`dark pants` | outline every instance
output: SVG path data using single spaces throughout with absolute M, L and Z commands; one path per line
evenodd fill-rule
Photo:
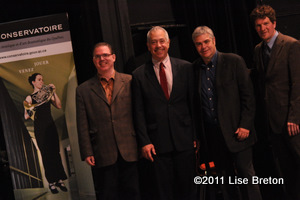
M 97 168 L 92 168 L 93 177 L 95 189 L 97 200 L 139 200 L 140 198 L 137 166 L 137 162 L 127 162 L 119 155 L 117 162 L 114 164 L 109 166 Z
M 194 184 L 195 172 L 195 150 L 189 150 L 187 151 L 179 152 L 175 152 L 160 154 L 154 157 L 154 161 L 153 163 L 147 160 L 142 160 L 140 164 L 142 191 L 143 200 L 145 199 L 158 200 L 192 200 L 196 199 L 196 185 Z
M 300 135 L 290 137 L 286 130 L 281 134 L 275 134 L 271 133 L 269 139 L 270 137 L 270 142 L 272 146 L 272 149 L 275 162 L 277 168 L 278 176 L 284 178 L 284 186 L 283 184 L 284 197 L 282 198 L 289 200 L 300 199 Z
M 254 200 L 258 200 L 262 199 L 258 185 L 251 184 L 250 182 L 255 174 L 255 172 L 252 161 L 252 148 L 250 147 L 242 151 L 234 153 L 231 153 L 228 149 L 224 140 L 221 130 L 219 126 L 209 125 L 205 125 L 205 134 L 207 142 L 208 157 L 208 161 L 214 161 L 217 170 L 218 176 L 224 176 L 225 181 L 220 186 L 223 196 L 225 200 L 245 199 Z M 229 184 L 229 176 L 232 180 L 236 176 L 242 178 L 247 178 L 250 184 L 243 184 L 239 185 L 235 184 Z

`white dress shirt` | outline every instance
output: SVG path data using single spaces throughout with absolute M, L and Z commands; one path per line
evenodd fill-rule
M 165 72 L 167 81 L 168 91 L 169 96 L 170 96 L 172 89 L 173 81 L 172 68 L 169 55 L 167 55 L 167 56 L 162 62 L 164 65 Z M 154 65 L 153 67 L 157 78 L 160 84 L 160 78 L 159 74 L 160 68 L 160 62 L 152 58 L 152 61 Z

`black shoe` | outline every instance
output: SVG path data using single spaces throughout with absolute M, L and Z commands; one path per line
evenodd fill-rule
M 60 188 L 60 190 L 64 191 L 65 192 L 69 191 L 68 190 L 62 181 L 59 181 L 58 183 L 57 181 L 55 185 Z
M 49 183 L 49 188 L 50 190 L 53 194 L 57 194 L 59 192 L 55 186 L 55 185 L 51 183 L 50 185 Z

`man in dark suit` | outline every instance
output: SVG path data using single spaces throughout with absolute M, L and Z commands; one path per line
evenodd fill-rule
M 98 73 L 97 75 L 78 86 L 76 92 L 77 126 L 81 156 L 92 168 L 93 177 L 94 181 L 97 199 L 139 199 L 138 175 L 136 162 L 137 160 L 137 146 L 132 117 L 131 75 L 122 74 L 115 71 L 114 66 L 116 56 L 108 43 L 99 43 L 95 45 L 93 53 L 93 61 Z
M 223 53 L 216 50 L 216 41 L 212 30 L 206 26 L 200 26 L 195 29 L 192 35 L 193 41 L 200 56 L 193 64 L 195 75 L 195 81 L 197 90 L 196 97 L 197 112 L 199 117 L 198 121 L 202 122 L 203 126 L 200 130 L 201 135 L 204 140 L 200 140 L 204 148 L 207 144 L 205 151 L 207 161 L 214 161 L 219 176 L 225 176 L 225 183 L 221 187 L 224 199 L 232 200 L 235 199 L 240 199 L 238 190 L 235 184 L 229 185 L 228 180 L 229 176 L 233 180 L 235 175 L 234 171 L 237 170 L 237 176 L 241 178 L 245 178 L 250 182 L 241 186 L 243 199 L 248 199 L 257 200 L 261 199 L 259 188 L 257 185 L 251 184 L 251 180 L 255 173 L 252 162 L 252 147 L 256 140 L 254 125 L 255 101 L 249 70 L 248 70 L 244 61 L 240 56 L 230 53 Z
M 250 16 L 253 21 L 256 30 L 259 36 L 263 41 L 256 46 L 254 52 L 254 59 L 255 69 L 257 73 L 255 82 L 257 87 L 258 104 L 262 107 L 257 111 L 260 117 L 258 121 L 262 122 L 258 128 L 262 135 L 266 135 L 268 141 L 271 145 L 275 161 L 280 162 L 277 166 L 279 172 L 278 176 L 285 177 L 286 195 L 285 199 L 300 199 L 300 133 L 299 129 L 300 117 L 300 45 L 299 41 L 291 37 L 282 34 L 276 31 L 276 15 L 274 9 L 267 5 L 263 5 L 254 9 Z
M 134 118 L 139 148 L 140 146 L 142 156 L 148 160 L 153 170 L 154 185 L 151 185 L 152 192 L 155 192 L 154 199 L 164 200 L 171 199 L 193 199 L 195 196 L 195 186 L 193 180 L 195 176 L 195 162 L 194 141 L 196 141 L 193 123 L 192 109 L 193 93 L 191 64 L 186 61 L 169 57 L 168 52 L 170 41 L 167 31 L 161 27 L 157 26 L 152 28 L 147 35 L 147 43 L 148 49 L 152 55 L 152 59 L 148 61 L 133 72 L 133 94 Z

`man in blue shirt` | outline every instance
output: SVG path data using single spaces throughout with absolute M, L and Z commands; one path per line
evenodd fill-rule
M 266 138 L 266 141 L 260 142 L 272 147 L 272 154 L 277 165 L 278 176 L 284 178 L 285 182 L 283 190 L 285 194 L 284 199 L 300 199 L 300 132 L 299 128 L 300 120 L 300 42 L 294 38 L 283 34 L 276 31 L 276 14 L 274 9 L 270 6 L 266 5 L 262 5 L 254 9 L 250 16 L 257 32 L 262 41 L 256 46 L 254 51 L 255 79 L 257 102 L 258 107 L 257 110 L 257 129 L 262 139 Z
M 241 185 L 243 199 L 256 200 L 261 200 L 260 191 L 258 185 L 251 184 L 252 177 L 255 173 L 252 162 L 252 147 L 256 140 L 254 125 L 255 101 L 252 85 L 249 72 L 243 59 L 239 56 L 235 54 L 218 52 L 216 48 L 216 41 L 212 30 L 205 26 L 200 26 L 195 29 L 192 36 L 196 48 L 200 56 L 193 64 L 197 90 L 196 95 L 196 104 L 198 116 L 198 121 L 203 124 L 200 134 L 203 138 L 201 141 L 206 143 L 207 148 L 205 153 L 206 157 L 206 161 L 214 161 L 217 170 L 218 176 L 225 176 L 225 183 L 220 185 L 224 199 L 229 200 L 240 199 L 240 195 L 237 185 L 228 182 L 236 176 L 247 179 L 250 183 L 246 185 Z

